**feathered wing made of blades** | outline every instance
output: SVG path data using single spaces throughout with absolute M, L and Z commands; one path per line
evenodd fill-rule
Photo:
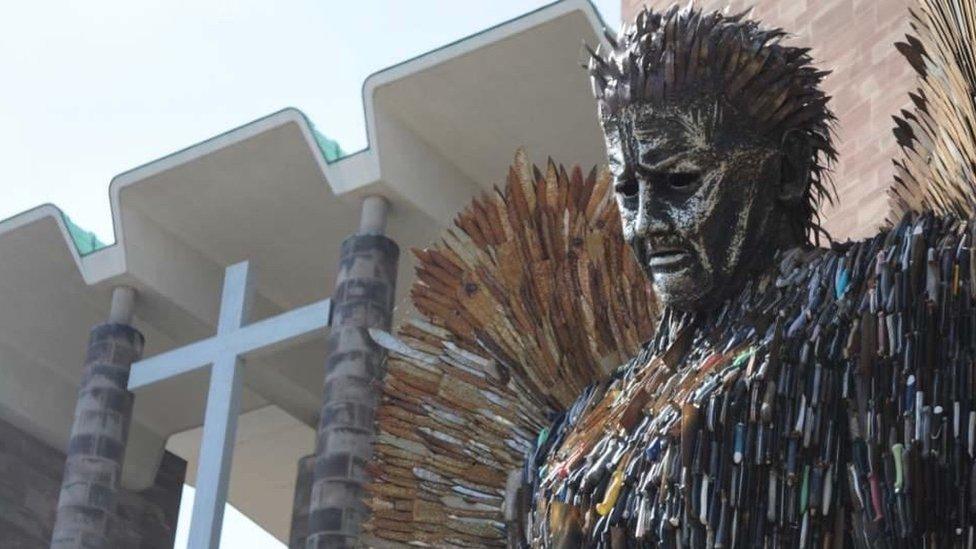
M 919 212 L 927 210 L 969 218 L 976 215 L 976 93 L 976 5 L 970 0 L 918 0 L 910 11 L 913 35 L 906 36 L 906 42 L 895 44 L 917 73 L 918 89 L 910 95 L 912 106 L 894 117 L 896 125 L 894 132 L 902 154 L 895 162 L 895 180 L 889 191 L 891 210 L 889 221 L 895 221 L 909 211 Z
M 521 149 L 509 170 L 506 184 L 472 201 L 436 245 L 414 252 L 419 262 L 410 295 L 416 313 L 400 325 L 395 336 L 376 332 L 373 339 L 390 350 L 381 406 L 377 414 L 378 433 L 368 501 L 372 514 L 366 530 L 375 540 L 390 544 L 416 542 L 439 546 L 504 546 L 506 538 L 504 505 L 508 478 L 519 471 L 538 433 L 550 424 L 552 415 L 566 408 L 586 386 L 629 359 L 652 334 L 656 308 L 650 287 L 623 241 L 609 173 L 594 169 L 586 176 L 578 166 L 567 171 L 550 160 L 544 170 L 531 165 Z

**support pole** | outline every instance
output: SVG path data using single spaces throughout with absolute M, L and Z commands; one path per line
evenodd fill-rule
M 359 235 L 384 235 L 386 228 L 388 216 L 389 204 L 387 200 L 380 196 L 369 196 L 364 199 L 362 206 Z
M 373 342 L 368 333 L 369 328 L 390 329 L 392 317 L 399 250 L 395 242 L 381 234 L 385 229 L 388 205 L 382 197 L 369 197 L 364 200 L 359 233 L 349 237 L 343 242 L 338 276 L 333 297 L 333 314 L 327 344 L 323 401 L 318 428 L 306 547 L 312 549 L 358 546 L 366 510 L 363 498 L 366 464 L 371 457 L 374 432 L 374 414 L 379 401 L 378 383 L 384 367 L 385 351 Z
M 91 331 L 66 457 L 66 462 L 58 503 L 51 547 L 59 549 L 92 549 L 109 547 L 110 531 L 115 515 L 123 462 L 134 398 L 127 388 L 131 364 L 141 356 L 144 343 L 143 335 L 130 325 L 135 294 L 131 287 L 118 287 L 113 291 L 111 311 L 108 322 L 94 327 Z
M 134 313 L 135 295 L 135 289 L 125 286 L 115 287 L 113 292 L 108 322 L 116 324 L 131 324 L 132 318 Z

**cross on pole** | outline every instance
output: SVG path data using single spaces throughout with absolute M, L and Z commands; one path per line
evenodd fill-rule
M 132 367 L 128 389 L 134 391 L 164 380 L 210 366 L 210 383 L 207 397 L 197 475 L 196 493 L 189 535 L 188 549 L 212 549 L 218 547 L 226 498 L 239 410 L 243 355 L 256 350 L 279 344 L 309 333 L 325 329 L 328 325 L 330 313 L 330 300 L 326 299 L 246 326 L 251 294 L 249 267 L 246 261 L 230 266 L 225 270 L 217 332 L 215 336 L 135 363 Z

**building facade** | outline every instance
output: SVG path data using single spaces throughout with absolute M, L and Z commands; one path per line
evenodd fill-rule
M 0 547 L 12 549 L 30 549 L 47 547 L 51 542 L 65 462 L 65 454 L 4 421 L 0 420 Z M 109 543 L 114 547 L 161 549 L 173 547 L 178 514 L 186 471 L 186 461 L 167 451 L 162 460 L 157 477 L 150 488 L 137 491 L 125 490 L 119 495 L 116 506 L 116 520 Z
M 199 486 L 207 472 L 202 444 L 212 368 L 173 369 L 151 382 L 133 385 L 153 359 L 199 345 L 220 335 L 222 283 L 226 267 L 247 261 L 254 279 L 249 324 L 277 318 L 333 296 L 342 267 L 351 263 L 342 243 L 361 226 L 360 212 L 367 197 L 381 197 L 389 206 L 385 232 L 403 251 L 430 243 L 471 199 L 501 183 L 517 148 L 524 145 L 532 157 L 591 167 L 606 160 L 586 73 L 580 67 L 580 42 L 600 43 L 603 21 L 587 0 L 562 0 L 378 72 L 366 79 L 363 95 L 368 148 L 341 155 L 297 108 L 284 109 L 120 174 L 109 183 L 115 242 L 101 246 L 69 223 L 57 208 L 47 204 L 0 222 L 0 420 L 12 435 L 0 437 L 0 528 L 0 547 L 48 548 L 54 530 L 97 536 L 114 548 L 153 547 L 134 525 L 150 515 L 161 519 L 171 531 L 179 503 L 158 488 L 188 484 Z M 336 510 L 347 503 L 332 501 L 335 469 L 351 473 L 362 460 L 345 458 L 337 440 L 356 446 L 347 433 L 334 433 L 345 407 L 333 414 L 335 372 L 353 375 L 325 329 L 245 356 L 233 405 L 241 413 L 227 451 L 234 458 L 225 487 L 228 502 L 286 544 L 293 522 L 309 532 L 294 532 L 297 546 L 306 537 L 327 547 L 354 514 Z M 92 351 L 89 334 L 113 315 L 113 299 L 131 289 L 131 326 L 145 339 L 140 358 Z M 404 307 L 415 262 L 408 252 L 397 260 L 394 305 Z M 299 462 L 316 453 L 324 457 L 308 481 L 296 482 Z M 117 542 L 105 520 L 133 535 Z M 154 494 L 142 508 L 133 494 Z M 60 494 L 64 522 L 55 519 Z M 293 500 L 308 508 L 293 514 Z M 131 405 L 120 389 L 129 386 Z M 144 520 L 147 532 L 161 529 Z M 215 546 L 211 538 L 194 547 Z M 170 538 L 154 536 L 164 547 Z

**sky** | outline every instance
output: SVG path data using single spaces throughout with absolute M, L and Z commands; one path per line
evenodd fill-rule
M 0 146 L 0 220 L 43 203 L 54 203 L 80 225 L 95 232 L 103 241 L 114 242 L 107 189 L 112 176 L 290 105 L 306 113 L 321 132 L 338 141 L 347 152 L 366 147 L 361 87 L 368 74 L 550 3 L 544 0 L 283 1 L 229 0 L 110 0 L 85 2 L 19 2 L 8 7 L 0 21 Z M 619 19 L 619 0 L 596 1 L 604 19 L 614 25 Z
M 280 1 L 232 0 L 120 0 L 77 2 L 59 0 L 44 2 L 16 2 L 5 7 L 0 23 L 0 195 L 0 220 L 44 203 L 54 203 L 77 223 L 107 242 L 114 242 L 108 196 L 109 182 L 115 175 L 285 107 L 297 107 L 306 113 L 321 132 L 338 141 L 347 152 L 366 147 L 361 85 L 369 74 L 550 3 L 544 0 Z M 223 547 L 277 548 L 284 547 L 233 508 L 225 516 Z M 175 547 L 184 548 L 193 489 L 185 491 Z M 620 0 L 596 0 L 595 4 L 609 25 L 618 23 Z

